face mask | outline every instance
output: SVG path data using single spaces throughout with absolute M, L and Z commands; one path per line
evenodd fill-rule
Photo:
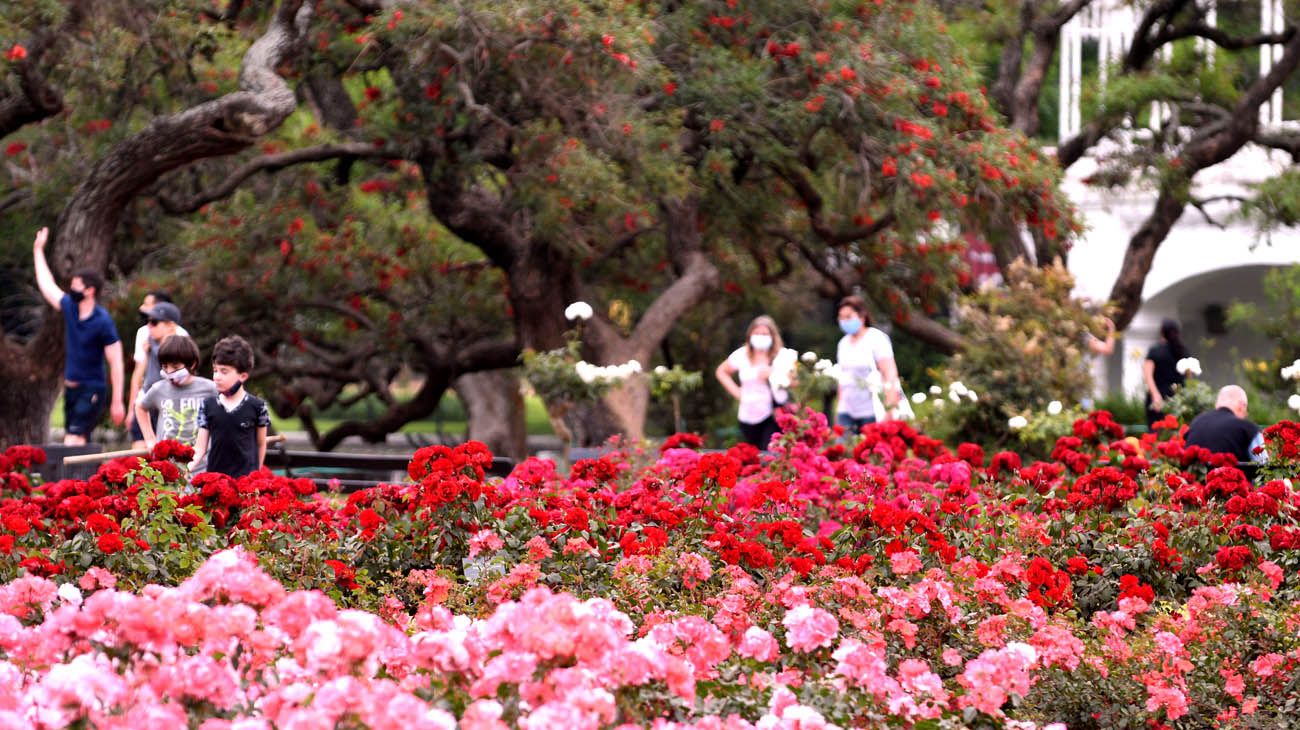
M 160 370 L 159 372 L 162 378 L 174 384 L 178 385 L 190 376 L 187 368 L 183 367 L 173 372 L 168 372 L 164 370 Z
M 239 392 L 243 384 L 243 380 L 237 380 L 230 388 L 222 392 L 222 393 L 228 397 L 232 397 Z
M 85 290 L 70 290 L 68 293 L 71 299 L 74 303 L 78 303 L 85 299 Z
M 759 351 L 767 351 L 771 349 L 773 342 L 772 335 L 754 334 L 750 336 L 749 343 L 752 348 Z
M 847 335 L 852 335 L 860 331 L 863 322 L 857 318 L 839 320 L 839 326 L 843 333 Z

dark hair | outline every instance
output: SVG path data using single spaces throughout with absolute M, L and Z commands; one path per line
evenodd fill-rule
M 840 299 L 836 308 L 837 314 L 839 309 L 846 307 L 853 309 L 861 318 L 864 326 L 871 327 L 873 322 L 865 300 L 861 296 L 851 295 Z
M 157 304 L 159 302 L 175 303 L 172 297 L 167 292 L 159 290 L 146 292 L 145 296 L 147 297 L 152 296 Z
M 191 338 L 181 335 L 171 335 L 163 339 L 159 346 L 157 355 L 160 365 L 177 364 L 184 365 L 192 371 L 197 370 L 201 354 L 198 347 Z
M 254 363 L 254 355 L 251 345 L 242 337 L 235 335 L 221 339 L 214 347 L 212 358 L 213 365 L 223 365 L 233 367 L 240 373 L 250 373 Z
M 1190 354 L 1181 337 L 1181 331 L 1179 323 L 1172 319 L 1165 319 L 1161 322 L 1160 329 L 1160 335 L 1168 344 L 1172 355 L 1179 359 L 1189 357 Z
M 93 288 L 98 298 L 104 286 L 104 280 L 103 276 L 94 270 L 86 269 L 82 269 L 73 272 L 72 278 L 80 278 L 86 288 Z

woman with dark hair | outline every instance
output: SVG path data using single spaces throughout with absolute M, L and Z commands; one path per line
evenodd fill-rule
M 891 342 L 884 332 L 874 327 L 864 299 L 858 296 L 845 296 L 838 304 L 837 317 L 840 328 L 844 334 L 837 346 L 837 362 L 839 373 L 838 402 L 836 410 L 836 423 L 844 427 L 846 433 L 858 434 L 865 425 L 885 420 L 883 409 L 893 409 L 899 404 L 902 393 Z
M 717 367 L 715 375 L 729 394 L 739 402 L 738 419 L 742 440 L 761 449 L 767 449 L 772 437 L 779 429 L 775 419 L 775 408 L 778 403 L 784 404 L 788 398 L 788 393 L 772 384 L 773 369 L 777 358 L 784 348 L 779 329 L 771 317 L 763 315 L 754 319 L 747 328 L 745 342 Z
M 1164 319 L 1160 327 L 1160 341 L 1151 347 L 1143 364 L 1147 423 L 1149 428 L 1165 416 L 1163 412 L 1165 400 L 1173 395 L 1176 386 L 1181 386 L 1185 381 L 1185 375 L 1177 370 L 1177 362 L 1191 355 L 1182 340 L 1179 323 L 1172 319 Z

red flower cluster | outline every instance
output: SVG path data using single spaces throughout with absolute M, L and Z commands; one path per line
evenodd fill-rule
M 702 447 L 704 442 L 703 437 L 697 434 L 688 432 L 686 433 L 676 433 L 665 439 L 658 449 L 661 454 L 669 449 L 680 448 L 698 449 Z
M 171 461 L 187 463 L 194 457 L 194 449 L 190 446 L 175 440 L 170 439 L 156 442 L 149 459 L 160 461 Z
M 1040 556 L 1036 556 L 1030 562 L 1025 572 L 1025 581 L 1029 588 L 1027 597 L 1037 605 L 1046 608 L 1059 605 L 1069 605 L 1073 599 L 1072 583 L 1067 572 L 1063 570 L 1056 570 L 1048 560 Z

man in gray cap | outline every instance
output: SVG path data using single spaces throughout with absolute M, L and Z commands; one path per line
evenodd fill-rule
M 141 312 L 145 319 L 145 324 L 142 330 L 148 337 L 143 343 L 138 341 L 135 356 L 136 365 L 128 398 L 132 404 L 155 383 L 161 379 L 157 348 L 166 337 L 176 334 L 187 335 L 188 333 L 180 326 L 182 317 L 179 308 L 173 303 L 166 301 L 155 301 L 147 308 L 142 308 Z M 132 424 L 136 427 L 132 429 L 133 448 L 145 448 L 146 444 L 142 433 L 138 432 L 139 424 Z

